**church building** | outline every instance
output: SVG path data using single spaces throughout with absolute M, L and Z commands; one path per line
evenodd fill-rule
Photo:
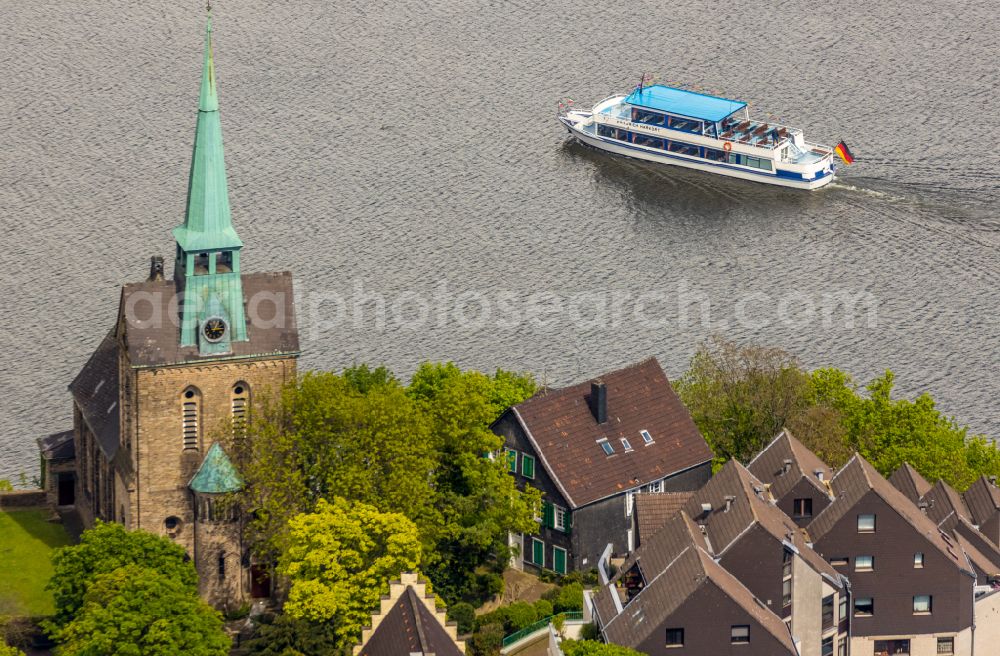
M 76 487 L 72 496 L 86 528 L 98 519 L 167 536 L 187 550 L 199 573 L 201 595 L 216 607 L 234 606 L 250 598 L 270 595 L 269 570 L 254 565 L 242 537 L 243 519 L 228 501 L 230 493 L 240 490 L 243 483 L 225 448 L 242 433 L 257 402 L 295 379 L 299 350 L 290 273 L 243 273 L 242 242 L 231 221 L 209 17 L 196 128 L 184 220 L 174 231 L 176 259 L 172 278 L 165 277 L 163 257 L 153 257 L 147 279 L 122 286 L 117 318 L 71 385 Z

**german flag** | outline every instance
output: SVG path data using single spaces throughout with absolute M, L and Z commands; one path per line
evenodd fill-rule
M 845 142 L 841 140 L 835 148 L 835 151 L 840 158 L 848 165 L 853 164 L 854 161 L 854 157 Z

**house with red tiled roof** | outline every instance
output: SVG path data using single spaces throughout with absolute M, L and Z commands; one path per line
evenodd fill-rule
M 710 477 L 712 453 L 655 357 L 570 387 L 542 390 L 531 398 L 508 409 L 492 426 L 493 431 L 504 438 L 508 467 L 520 487 L 531 486 L 544 493 L 537 533 L 512 537 L 512 546 L 520 548 L 513 564 L 520 568 L 543 568 L 560 572 L 595 569 L 604 555 L 625 556 L 636 547 L 632 523 L 635 495 L 697 490 Z

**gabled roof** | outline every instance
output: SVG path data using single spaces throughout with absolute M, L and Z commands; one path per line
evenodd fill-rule
M 985 476 L 981 476 L 964 493 L 964 499 L 971 513 L 973 520 L 976 524 L 983 524 L 997 513 L 1000 508 L 1000 488 L 990 482 Z
M 901 466 L 894 471 L 889 478 L 889 482 L 913 502 L 917 503 L 925 494 L 931 490 L 932 485 L 913 468 L 908 462 L 904 462 Z
M 75 451 L 74 432 L 71 430 L 53 434 L 43 437 L 37 439 L 39 450 L 43 458 L 48 461 L 71 460 L 75 458 Z
M 817 542 L 827 535 L 842 518 L 852 511 L 855 505 L 871 491 L 878 496 L 919 534 L 925 538 L 951 562 L 961 569 L 971 574 L 963 556 L 946 540 L 934 521 L 927 516 L 901 492 L 891 485 L 866 459 L 856 453 L 834 478 L 832 484 L 836 497 L 807 527 L 813 541 Z
M 444 611 L 436 608 L 434 596 L 427 594 L 425 584 L 419 581 L 417 575 L 412 573 L 403 573 L 400 581 L 390 583 L 390 594 L 381 600 L 379 612 L 372 615 L 371 626 L 363 630 L 361 643 L 353 648 L 353 655 L 358 656 L 406 656 L 414 654 L 440 656 L 465 656 L 464 642 L 458 640 L 455 624 L 446 622 Z
M 964 519 L 960 519 L 952 531 L 952 533 L 975 567 L 977 574 L 983 574 L 988 580 L 976 581 L 980 585 L 988 585 L 990 577 L 1000 577 L 1000 548 L 986 537 L 968 521 Z
M 561 389 L 543 391 L 510 409 L 532 443 L 545 469 L 560 488 L 569 504 L 575 508 L 624 492 L 707 462 L 713 457 L 711 451 L 655 358 L 604 375 L 597 379 Z M 607 386 L 607 421 L 599 425 L 588 406 L 592 383 L 599 380 Z M 614 449 L 613 455 L 606 455 L 597 442 L 605 437 Z M 653 442 L 647 445 L 639 433 L 643 430 L 650 432 Z M 620 438 L 626 438 L 632 447 L 630 451 L 625 450 Z
M 126 324 L 129 363 L 133 367 L 155 367 L 199 361 L 299 354 L 299 347 L 291 272 L 245 274 L 241 276 L 243 294 L 249 306 L 259 304 L 259 312 L 247 312 L 247 341 L 232 341 L 230 355 L 206 357 L 200 355 L 197 346 L 181 346 L 175 282 L 166 280 L 150 280 L 123 285 L 119 312 L 124 313 L 126 308 L 135 306 L 134 317 L 122 317 Z
M 658 531 L 686 504 L 694 492 L 674 492 L 669 493 L 639 494 L 634 499 L 635 507 L 634 511 L 641 539 L 652 535 Z
M 745 535 L 754 525 L 758 525 L 776 541 L 794 546 L 804 561 L 819 574 L 824 575 L 834 585 L 842 585 L 839 573 L 824 559 L 809 546 L 800 528 L 782 511 L 778 508 L 762 482 L 736 460 L 730 460 L 699 490 L 692 495 L 684 509 L 698 524 L 705 526 L 710 553 L 720 558 Z M 707 514 L 701 510 L 704 503 L 710 503 L 713 509 Z M 732 498 L 727 508 L 726 497 Z
M 119 398 L 118 346 L 114 328 L 105 336 L 79 373 L 68 387 L 86 423 L 94 434 L 101 451 L 106 459 L 110 461 L 116 454 L 119 444 L 120 427 L 118 402 Z
M 232 463 L 219 443 L 215 441 L 209 449 L 195 474 L 188 485 L 191 490 L 198 493 L 213 494 L 222 494 L 236 492 L 243 488 L 243 481 Z
M 927 503 L 926 514 L 939 526 L 947 530 L 954 526 L 960 518 L 971 521 L 971 517 L 960 495 L 949 485 L 942 480 L 938 480 L 935 484 L 920 500 Z
M 625 103 L 671 113 L 676 115 L 714 122 L 722 119 L 746 107 L 746 103 L 741 101 L 712 96 L 657 84 L 643 87 L 634 91 L 625 99 Z
M 829 481 L 833 475 L 832 470 L 817 456 L 792 435 L 788 429 L 784 429 L 746 466 L 759 480 L 771 483 L 771 493 L 777 498 L 782 498 L 797 484 L 804 478 L 824 495 L 829 496 L 829 488 L 816 476 L 815 471 L 821 471 L 824 480 Z M 786 467 L 786 461 L 790 461 Z
M 659 631 L 665 620 L 708 586 L 713 586 L 730 599 L 793 654 L 797 653 L 786 625 L 730 573 L 713 560 L 697 540 L 697 529 L 682 511 L 670 521 L 664 531 L 659 532 L 648 546 L 639 547 L 620 570 L 620 574 L 607 585 L 600 588 L 594 598 L 602 632 L 609 642 L 633 647 L 639 644 L 653 631 Z M 618 612 L 613 595 L 617 595 L 615 584 L 635 562 L 639 563 L 646 584 L 644 588 L 628 602 L 622 612 Z

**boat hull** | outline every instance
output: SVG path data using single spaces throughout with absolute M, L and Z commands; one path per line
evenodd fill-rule
M 810 190 L 821 188 L 833 181 L 835 175 L 833 168 L 829 172 L 819 171 L 815 178 L 807 180 L 799 176 L 793 177 L 780 173 L 747 171 L 722 163 L 714 163 L 699 161 L 669 153 L 659 152 L 639 146 L 600 137 L 581 128 L 582 121 L 578 122 L 566 116 L 560 116 L 559 119 L 573 137 L 586 145 L 609 152 L 647 161 L 693 169 L 733 178 L 742 179 L 760 183 L 792 188 Z

